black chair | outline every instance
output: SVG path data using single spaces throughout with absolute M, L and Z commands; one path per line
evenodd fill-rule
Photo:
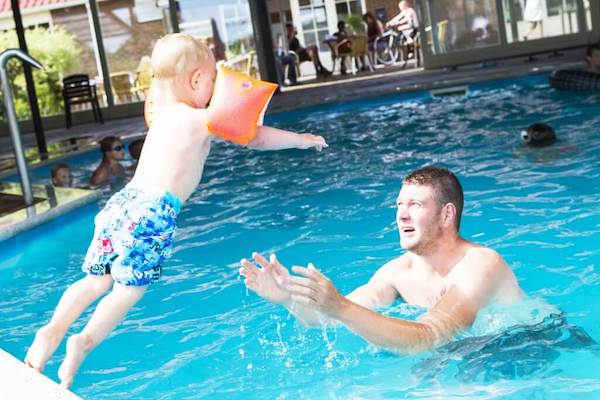
M 66 123 L 67 130 L 72 125 L 71 112 L 71 106 L 75 104 L 91 103 L 95 121 L 103 124 L 103 119 L 98 100 L 95 85 L 90 83 L 89 76 L 85 74 L 77 74 L 68 76 L 63 79 L 63 95 Z

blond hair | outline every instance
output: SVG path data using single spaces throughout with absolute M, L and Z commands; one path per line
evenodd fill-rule
M 155 79 L 172 79 L 182 75 L 193 69 L 204 67 L 213 58 L 211 50 L 205 45 L 198 40 L 189 35 L 180 33 L 173 33 L 165 36 L 158 40 L 153 50 L 151 59 L 153 74 Z

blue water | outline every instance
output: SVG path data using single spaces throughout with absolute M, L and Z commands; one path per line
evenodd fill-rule
M 493 82 L 472 86 L 467 96 L 434 98 L 422 93 L 337 104 L 272 116 L 268 122 L 286 129 L 323 134 L 331 146 L 321 153 L 306 151 L 257 152 L 218 142 L 211 151 L 202 182 L 182 211 L 173 256 L 164 269 L 164 277 L 129 314 L 124 322 L 84 363 L 72 389 L 85 399 L 176 399 L 392 399 L 403 398 L 484 399 L 600 399 L 600 355 L 595 341 L 600 340 L 600 253 L 598 243 L 600 228 L 600 94 L 561 93 L 549 89 L 543 76 L 526 79 Z M 518 315 L 523 309 L 485 309 L 474 327 L 449 344 L 426 354 L 401 356 L 373 347 L 344 328 L 306 330 L 284 311 L 247 292 L 237 275 L 238 261 L 253 251 L 274 252 L 288 266 L 313 262 L 345 293 L 364 283 L 384 263 L 401 254 L 395 222 L 395 201 L 402 177 L 415 168 L 432 163 L 449 167 L 459 176 L 467 195 L 461 235 L 500 251 L 531 298 L 527 313 L 556 306 L 554 316 L 541 313 L 526 324 Z M 0 347 L 22 359 L 37 329 L 48 320 L 64 288 L 81 277 L 79 268 L 92 233 L 95 207 L 89 207 L 16 239 L 0 244 Z M 527 149 L 519 142 L 519 130 L 538 120 L 554 125 L 560 140 L 548 149 Z M 398 302 L 386 314 L 413 319 L 424 311 Z M 53 379 L 64 354 L 64 342 L 47 366 L 46 374 Z M 79 331 L 89 316 L 86 312 L 70 332 Z M 83 161 L 82 169 L 91 169 L 96 159 Z

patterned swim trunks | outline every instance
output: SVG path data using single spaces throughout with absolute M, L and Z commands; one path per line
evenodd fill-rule
M 162 263 L 170 256 L 173 234 L 176 228 L 176 218 L 182 205 L 176 196 L 168 192 L 160 194 L 152 194 L 127 186 L 113 195 L 102 210 L 95 216 L 95 233 L 82 267 L 83 272 L 93 275 L 111 274 L 114 280 L 122 285 L 143 286 L 155 282 L 160 278 L 162 271 Z

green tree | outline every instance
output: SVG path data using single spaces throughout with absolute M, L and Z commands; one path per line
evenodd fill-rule
M 33 74 L 41 115 L 46 116 L 61 113 L 63 109 L 61 90 L 62 77 L 80 70 L 80 57 L 81 51 L 74 37 L 60 27 L 52 27 L 50 28 L 38 28 L 27 30 L 25 35 L 30 55 L 36 59 L 44 66 L 44 70 L 33 69 Z M 21 61 L 15 59 L 10 61 L 7 66 L 10 82 L 13 92 L 16 112 L 19 119 L 27 119 L 31 117 L 24 74 Z M 0 32 L 0 49 L 19 48 L 15 31 Z M 1 118 L 5 120 L 3 106 Z

